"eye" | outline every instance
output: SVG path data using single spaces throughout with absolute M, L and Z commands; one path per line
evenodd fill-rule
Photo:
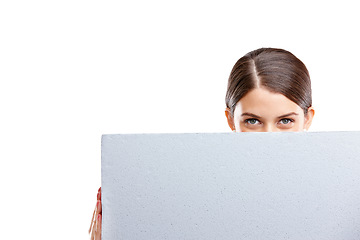
M 251 125 L 259 124 L 260 123 L 259 120 L 255 119 L 247 119 L 246 118 L 245 123 L 247 123 Z
M 282 124 L 286 125 L 291 123 L 295 121 L 293 119 L 285 118 L 283 120 L 282 118 L 279 122 Z

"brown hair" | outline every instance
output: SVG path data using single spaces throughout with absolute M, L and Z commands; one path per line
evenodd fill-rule
M 272 92 L 283 94 L 286 97 L 297 104 L 304 110 L 304 114 L 307 114 L 308 108 L 312 105 L 311 82 L 308 70 L 304 64 L 296 57 L 291 53 L 283 49 L 269 48 L 261 48 L 248 53 L 237 61 L 234 66 L 229 77 L 226 95 L 226 105 L 230 110 L 232 118 L 237 102 L 251 90 L 255 88 L 262 87 Z

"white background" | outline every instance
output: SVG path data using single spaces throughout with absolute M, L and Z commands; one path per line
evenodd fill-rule
M 357 105 L 360 101 L 358 68 L 360 52 L 360 43 L 358 4 L 354 1 L 245 1 L 86 1 L 74 0 L 52 1 L 13 1 L 0 2 L 0 99 L 1 113 L 0 124 L 1 235 L 1 239 L 88 239 L 87 233 L 101 180 L 100 143 L 102 134 L 109 133 L 212 132 L 229 132 L 224 113 L 225 105 L 224 100 L 227 81 L 231 68 L 238 59 L 249 51 L 262 47 L 278 47 L 291 51 L 307 65 L 312 79 L 313 89 L 313 104 L 317 111 L 311 131 L 344 130 L 360 130 L 359 124 L 360 112 Z

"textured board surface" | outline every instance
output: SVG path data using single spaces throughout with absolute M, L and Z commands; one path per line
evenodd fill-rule
M 102 135 L 102 168 L 103 240 L 111 240 L 210 239 L 235 240 L 242 239 L 274 239 L 360 240 L 360 132 L 315 132 L 313 133 L 226 133 L 148 134 Z

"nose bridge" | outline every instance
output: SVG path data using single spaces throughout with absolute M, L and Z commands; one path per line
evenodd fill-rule
M 263 132 L 275 132 L 279 130 L 272 124 L 268 123 L 267 123 L 265 124 L 264 125 Z

